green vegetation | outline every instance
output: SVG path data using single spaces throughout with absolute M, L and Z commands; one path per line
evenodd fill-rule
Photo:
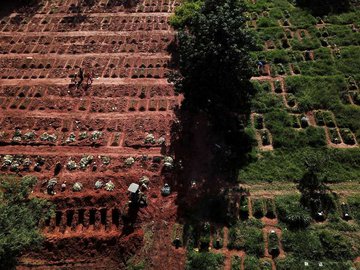
M 193 18 L 200 10 L 203 4 L 202 0 L 195 1 L 189 0 L 190 1 L 185 1 L 175 10 L 175 14 L 170 17 L 170 23 L 174 28 L 179 29 L 183 28 L 187 25 L 191 24 L 191 22 Z
M 241 259 L 242 261 L 241 257 L 237 256 L 232 256 L 231 259 L 231 270 L 241 270 Z
M 242 1 L 234 0 L 208 0 L 204 1 L 187 1 L 177 9 L 171 20 L 172 25 L 178 30 L 177 37 L 176 54 L 174 58 L 178 71 L 171 74 L 169 79 L 174 85 L 177 92 L 184 94 L 184 100 L 182 104 L 182 109 L 195 113 L 201 112 L 206 114 L 214 130 L 232 152 L 243 153 L 249 151 L 250 145 L 238 141 L 239 138 L 249 139 L 245 130 L 250 111 L 249 104 L 253 92 L 249 80 L 253 73 L 253 65 L 249 52 L 255 48 L 255 43 L 253 37 L 245 27 L 246 19 L 244 14 L 245 6 Z
M 348 202 L 350 209 L 352 215 L 355 220 L 360 224 L 360 197 L 358 196 L 349 196 L 348 198 Z
M 326 214 L 335 209 L 335 201 L 332 195 L 331 195 L 327 186 L 324 182 L 325 179 L 320 176 L 320 174 L 323 169 L 324 164 L 327 162 L 327 159 L 323 159 L 315 156 L 308 158 L 305 163 L 307 169 L 303 176 L 299 181 L 298 188 L 301 193 L 301 197 L 300 201 L 306 208 L 310 210 L 311 214 L 317 218 L 325 218 L 323 217 L 319 217 L 319 213 L 325 212 Z
M 277 213 L 279 220 L 283 222 L 292 228 L 304 228 L 311 224 L 310 223 L 312 219 L 309 213 L 300 203 L 300 195 L 289 195 L 285 196 L 276 196 L 276 205 Z
M 15 266 L 17 257 L 23 251 L 29 249 L 34 250 L 40 247 L 43 240 L 43 238 L 38 228 L 39 223 L 50 217 L 52 210 L 49 203 L 47 201 L 35 198 L 30 198 L 29 196 L 33 187 L 37 181 L 36 177 L 27 176 L 20 178 L 9 176 L 1 176 L 0 179 L 0 262 L 0 269 L 11 269 Z
M 360 10 L 354 1 L 260 0 L 255 1 L 246 0 L 238 13 L 229 11 L 221 6 L 227 1 L 221 1 L 217 5 L 211 1 L 188 1 L 182 10 L 178 10 L 172 24 L 181 30 L 180 39 L 184 46 L 184 51 L 180 51 L 180 61 L 185 69 L 180 71 L 185 76 L 177 82 L 185 96 L 207 112 L 221 111 L 221 119 L 228 119 L 227 112 L 240 112 L 224 99 L 229 99 L 252 112 L 252 124 L 247 125 L 246 132 L 257 144 L 238 172 L 238 182 L 251 185 L 264 182 L 268 183 L 265 189 L 271 194 L 279 186 L 293 183 L 289 190 L 285 187 L 281 191 L 290 191 L 270 199 L 250 197 L 253 219 L 246 220 L 250 208 L 247 202 L 240 200 L 235 215 L 231 215 L 228 248 L 246 251 L 244 261 L 245 269 L 271 269 L 271 263 L 263 259 L 264 251 L 264 242 L 260 218 L 278 218 L 282 235 L 268 232 L 267 237 L 269 253 L 275 258 L 280 251 L 280 241 L 287 257 L 275 259 L 276 267 L 281 270 L 312 269 L 349 269 L 355 265 L 351 262 L 360 254 L 359 222 L 360 218 L 360 201 L 357 195 L 334 194 L 327 186 L 358 184 L 360 177 L 360 96 Z M 233 42 L 239 43 L 240 48 L 251 51 L 245 60 L 244 78 L 249 78 L 252 67 L 257 68 L 253 77 L 264 76 L 251 81 L 253 91 L 244 96 L 243 89 L 238 87 L 238 96 L 234 99 L 236 80 L 229 85 L 230 80 L 228 76 L 235 77 L 235 71 L 239 66 L 228 59 L 233 52 L 228 46 Z M 241 258 L 232 256 L 231 265 L 233 270 L 240 269 Z M 235 34 L 235 24 L 242 29 L 245 24 L 248 28 L 232 40 L 228 34 Z M 219 20 L 218 16 L 232 16 L 240 18 L 238 23 L 230 23 L 223 19 Z M 218 32 L 218 25 L 229 26 L 230 30 Z M 201 71 L 213 77 L 216 83 L 201 75 Z M 221 46 L 214 34 L 227 42 Z M 246 37 L 246 44 L 237 41 L 237 37 Z M 212 66 L 218 66 L 217 74 L 222 78 L 216 77 Z M 187 69 L 194 60 L 200 64 Z M 201 242 L 199 236 L 194 246 L 199 247 Z M 221 109 L 219 105 L 228 104 L 227 109 Z M 211 47 L 203 46 L 202 42 L 211 43 Z M 225 62 L 217 61 L 220 54 Z M 240 63 L 239 53 L 234 59 Z M 181 34 L 185 33 L 186 39 L 181 40 Z M 256 44 L 251 44 L 252 34 Z M 261 187 L 257 187 L 257 192 L 262 193 Z M 218 93 L 223 93 L 221 97 L 214 97 Z M 295 183 L 300 192 L 296 194 Z M 212 36 L 208 31 L 212 25 Z M 206 13 L 209 9 L 218 11 Z M 203 53 L 205 47 L 208 53 Z
M 329 260 L 324 261 L 316 260 L 301 259 L 291 256 L 286 256 L 286 258 L 284 259 L 277 259 L 276 262 L 276 266 L 278 270 L 301 270 L 305 269 L 305 264 L 307 265 L 306 268 L 307 269 L 311 270 L 315 270 L 319 269 L 319 264 L 323 265 L 322 266 L 321 269 L 328 270 L 338 270 L 349 269 L 353 266 L 351 262 L 337 262 Z
M 270 254 L 274 257 L 278 256 L 280 251 L 279 244 L 279 239 L 276 232 L 270 232 L 268 236 L 268 246 L 269 254 Z
M 208 252 L 200 252 L 190 251 L 192 252 L 188 252 L 187 260 L 185 268 L 187 270 L 197 270 L 201 269 L 208 270 L 221 270 L 223 266 L 224 260 L 224 258 L 222 254 L 216 254 Z
M 145 262 L 143 261 L 133 264 L 129 264 L 131 265 L 127 266 L 127 270 L 144 270 L 145 268 Z
M 335 231 L 329 230 L 320 230 L 308 229 L 306 230 L 298 230 L 294 231 L 288 230 L 283 230 L 283 238 L 282 240 L 284 251 L 290 253 L 296 257 L 312 260 L 319 260 L 323 259 L 336 260 L 340 261 L 353 259 L 354 255 L 349 238 Z
M 258 258 L 253 256 L 246 256 L 244 262 L 244 268 L 247 269 L 257 270 L 261 270 L 260 266 L 260 262 Z
M 269 131 L 260 130 L 258 125 L 253 126 L 258 134 L 271 134 L 272 138 L 273 153 L 259 153 L 256 159 L 251 161 L 239 171 L 239 181 L 248 183 L 264 181 L 299 181 L 305 170 L 302 164 L 307 155 L 315 153 L 323 156 L 332 155 L 331 160 L 324 173 L 329 182 L 356 181 L 359 177 L 358 162 L 352 162 L 359 154 L 359 148 L 342 150 L 331 150 L 326 147 L 328 143 L 326 133 L 334 146 L 343 142 L 352 147 L 360 138 L 360 109 L 358 101 L 360 96 L 359 87 L 360 83 L 360 32 L 358 28 L 360 11 L 355 1 L 301 1 L 274 0 L 270 1 L 246 1 L 247 25 L 256 38 L 257 45 L 251 53 L 254 64 L 260 61 L 269 65 L 272 82 L 268 80 L 251 82 L 256 92 L 251 101 L 251 111 L 262 115 L 264 122 L 263 127 Z M 301 119 L 311 117 L 312 113 L 316 116 L 316 127 L 310 122 L 304 125 Z M 259 67 L 259 73 L 254 75 L 264 75 Z M 281 80 L 284 80 L 284 87 L 281 87 Z M 279 79 L 279 75 L 286 76 Z
M 328 162 L 324 166 L 324 170 L 319 174 L 329 182 L 355 181 L 360 178 L 360 151 L 357 149 L 331 149 L 327 148 L 321 149 L 311 148 L 307 147 L 293 150 L 281 150 L 270 152 L 261 153 L 261 157 L 259 159 L 240 170 L 238 178 L 240 182 L 254 183 L 259 182 L 294 181 L 298 182 L 306 171 L 304 163 L 307 156 L 316 155 L 324 157 L 328 157 Z
M 243 222 L 239 222 L 235 225 L 230 228 L 229 233 L 229 239 L 228 248 L 232 249 L 243 250 L 249 255 L 261 257 L 264 253 L 264 242 L 261 227 L 262 229 L 262 225 L 260 221 L 253 219 Z
M 252 210 L 253 212 L 253 216 L 256 218 L 262 218 L 265 214 L 264 207 L 265 209 L 264 200 L 262 199 L 255 199 L 257 200 L 253 200 Z

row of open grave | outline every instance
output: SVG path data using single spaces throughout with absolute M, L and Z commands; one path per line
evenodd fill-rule
M 30 5 L 25 5 L 19 6 L 13 11 L 12 16 L 19 15 L 32 17 L 36 12 L 37 16 L 41 15 L 45 16 L 61 14 L 65 15 L 78 14 L 87 14 L 100 13 L 115 14 L 124 12 L 131 13 L 146 13 L 173 12 L 174 8 L 179 5 L 179 1 L 175 0 L 164 0 L 160 1 L 154 0 L 126 1 L 112 0 L 46 0 Z
M 323 72 L 324 67 L 320 65 L 331 67 L 331 73 L 334 73 L 333 65 L 335 65 L 337 60 L 345 61 L 347 59 L 351 59 L 354 52 L 354 46 L 349 53 L 345 46 L 341 48 L 337 47 L 332 48 L 326 48 L 313 50 L 295 51 L 276 51 L 276 53 L 260 53 L 256 55 L 254 53 L 254 59 L 258 64 L 258 72 L 257 76 L 273 76 L 271 77 L 290 75 L 299 75 L 301 74 L 310 75 L 309 69 L 314 66 L 319 69 L 315 72 Z M 343 51 L 342 48 L 346 48 Z M 345 51 L 345 54 L 341 53 Z M 319 67 L 315 65 L 319 64 Z
M 87 17 L 83 15 L 61 18 L 52 18 L 48 21 L 42 18 L 34 18 L 29 22 L 23 21 L 18 23 L 14 22 L 16 17 L 10 18 L 8 22 L 4 21 L 0 22 L 0 32 L 9 33 L 7 32 L 23 33 L 27 32 L 31 33 L 36 32 L 54 32 L 77 31 L 130 31 L 128 32 L 137 31 L 152 31 L 157 30 L 168 31 L 171 29 L 168 21 L 168 15 L 162 16 L 145 16 L 141 17 L 137 16 L 120 18 L 122 17 L 109 18 L 93 17 Z
M 33 57 L 27 57 L 24 59 L 20 59 L 16 56 L 3 58 L 0 59 L 0 68 L 4 71 L 7 69 L 16 69 L 20 70 L 35 69 L 41 70 L 46 69 L 50 70 L 53 69 L 61 70 L 62 69 L 74 71 L 72 70 L 84 66 L 90 68 L 95 72 L 101 73 L 102 70 L 107 69 L 118 69 L 123 68 L 127 69 L 131 68 L 148 69 L 156 69 L 167 68 L 169 59 L 168 56 L 154 54 L 152 55 L 138 55 L 134 55 L 122 56 L 121 55 L 113 57 L 107 55 L 99 56 L 72 56 L 72 55 L 61 57 L 52 56 L 54 57 L 45 56 Z
M 10 80 L 17 79 L 39 79 L 72 78 L 77 71 L 75 70 L 69 70 L 62 68 L 42 69 L 24 69 L 20 70 L 16 68 L 6 68 L 2 69 L 2 74 L 1 79 L 6 79 Z M 125 78 L 140 79 L 145 78 L 162 79 L 168 77 L 168 69 L 162 68 L 128 68 L 110 69 L 106 70 L 98 67 L 93 69 L 96 77 L 107 78 Z
M 273 197 L 257 197 L 243 195 L 236 200 L 230 201 L 227 211 L 232 218 L 232 226 L 237 227 L 240 221 L 247 221 L 253 218 L 261 220 L 262 226 L 253 221 L 247 224 L 241 224 L 245 227 L 247 226 L 255 228 L 258 230 L 263 230 L 263 236 L 268 239 L 263 242 L 267 243 L 268 250 L 267 254 L 276 257 L 280 254 L 279 246 L 280 246 L 281 231 L 278 226 L 277 211 Z M 224 238 L 236 237 L 236 232 L 231 234 L 225 235 L 227 232 L 224 227 L 213 225 L 208 222 L 203 222 L 199 224 L 189 224 L 186 226 L 174 227 L 173 240 L 180 239 L 184 241 L 183 245 L 190 245 L 194 248 L 203 250 L 207 247 L 211 247 L 217 249 L 222 249 L 224 246 Z M 338 205 L 338 210 L 337 214 L 345 221 L 350 221 L 352 218 L 352 208 L 344 202 Z M 313 222 L 324 222 L 327 218 L 328 213 L 321 211 L 314 218 Z M 232 243 L 230 239 L 225 239 L 228 246 L 224 248 L 237 249 L 237 245 L 236 241 Z
M 324 127 L 331 146 L 335 146 L 339 144 L 344 144 L 348 146 L 358 146 L 354 133 L 348 128 L 339 128 L 336 123 L 334 114 L 330 111 L 323 110 L 319 110 L 311 113 L 304 114 L 290 114 L 292 120 L 290 128 L 299 129 L 297 130 L 304 129 L 310 126 L 315 126 Z M 265 126 L 264 115 L 257 113 L 252 113 L 252 124 L 256 131 L 260 148 L 266 147 L 271 145 L 272 140 L 271 135 L 269 131 Z M 314 115 L 315 125 L 309 120 L 309 116 Z
M 126 219 L 128 214 L 129 205 L 127 201 L 129 194 L 124 191 L 113 196 L 122 196 L 121 199 L 112 198 L 115 203 L 109 204 L 99 203 L 95 206 L 90 206 L 76 207 L 56 210 L 54 216 L 46 220 L 40 224 L 40 227 L 47 236 L 53 235 L 57 237 L 76 236 L 87 234 L 96 235 L 97 232 L 101 232 L 105 237 L 114 233 L 120 234 L 125 226 L 129 226 Z M 137 214 L 137 219 L 134 224 L 131 224 L 132 227 L 139 227 L 140 222 L 149 222 L 153 217 L 153 213 L 155 210 L 152 205 L 141 208 L 140 209 Z
M 339 42 L 339 45 L 348 45 L 349 43 L 352 45 L 359 45 L 359 41 L 356 37 L 360 29 L 356 22 L 351 23 L 349 20 L 353 14 L 349 14 L 349 19 L 342 21 L 326 21 L 326 23 L 320 18 L 309 19 L 306 21 L 299 21 L 299 17 L 294 20 L 297 25 L 293 25 L 291 15 L 286 11 L 287 14 L 281 19 L 279 19 L 279 12 L 283 12 L 275 7 L 276 13 L 273 14 L 271 12 L 265 11 L 261 14 L 253 13 L 248 15 L 248 19 L 247 26 L 250 28 L 255 28 L 265 40 L 265 49 L 286 49 L 292 46 L 298 47 L 298 43 L 304 41 L 304 45 L 310 47 L 316 45 L 317 47 L 321 43 L 323 46 L 332 45 Z M 271 31 L 274 34 L 271 36 L 265 34 Z M 276 16 L 278 18 L 269 18 L 269 12 L 272 16 Z M 341 39 L 337 38 L 341 35 Z
M 100 13 L 104 12 L 108 13 L 129 12 L 172 12 L 174 8 L 179 5 L 179 0 L 164 0 L 160 1 L 156 0 L 143 0 L 136 2 L 136 5 L 126 4 L 131 2 L 112 0 L 104 0 L 82 1 L 73 0 L 59 1 L 51 1 L 47 0 L 49 1 L 44 1 L 43 5 L 36 11 L 40 14 L 75 13 L 81 12 L 90 13 Z M 25 12 L 25 10 L 20 10 L 17 12 Z
M 121 230 L 122 225 L 121 213 L 118 208 L 107 209 L 107 208 L 96 209 L 96 208 L 87 209 L 81 208 L 81 209 L 61 211 L 56 211 L 54 217 L 47 220 L 39 226 L 42 228 L 43 232 L 48 234 L 55 233 L 64 233 L 68 229 L 73 232 L 78 233 L 85 231 L 93 230 L 95 231 L 102 230 L 106 231 L 115 230 Z
M 139 112 L 151 112 L 160 111 L 164 112 L 174 109 L 180 105 L 180 99 L 176 97 L 170 98 L 153 99 L 125 98 L 121 99 L 117 98 L 108 98 L 105 100 L 102 98 L 70 98 L 66 99 L 62 97 L 55 98 L 51 97 L 35 98 L 6 98 L 0 97 L 0 108 L 3 110 L 15 110 L 44 111 L 44 110 L 56 112 L 67 112 L 86 111 L 90 113 L 116 113 Z
M 129 35 L 129 33 L 125 33 L 118 36 L 105 35 L 91 36 L 43 36 L 33 36 L 29 35 L 25 36 L 4 36 L 0 37 L 0 54 L 47 54 L 51 53 L 56 54 L 95 53 L 136 53 L 149 52 L 153 53 L 166 51 L 173 38 L 173 34 L 160 34 L 156 32 L 150 34 L 147 32 L 138 32 L 135 34 Z
M 163 147 L 169 139 L 164 135 L 162 131 L 145 132 L 141 131 L 117 132 L 98 131 L 86 132 L 52 132 L 28 130 L 24 132 L 18 129 L 14 131 L 0 131 L 0 145 L 4 146 L 9 145 L 20 146 L 18 145 L 45 146 L 55 146 L 88 147 L 125 147 L 140 148 Z
M 96 175 L 96 172 L 103 174 L 107 172 L 112 173 L 124 173 L 134 171 L 140 171 L 150 173 L 158 173 L 162 170 L 169 171 L 175 166 L 174 161 L 170 156 L 163 156 L 159 153 L 156 155 L 149 155 L 145 152 L 141 155 L 139 154 L 129 155 L 118 153 L 115 158 L 113 152 L 111 155 L 103 154 L 86 154 L 80 155 L 78 150 L 70 156 L 65 156 L 60 153 L 56 154 L 56 151 L 51 151 L 54 153 L 45 155 L 39 154 L 35 154 L 34 152 L 28 155 L 22 154 L 0 154 L 0 162 L 1 160 L 0 168 L 2 172 L 20 172 L 33 174 L 37 175 L 39 172 L 39 176 L 55 174 L 65 170 L 67 174 L 74 173 L 84 172 Z
M 137 99 L 138 98 L 143 99 L 147 99 L 159 97 L 171 97 L 175 95 L 172 85 L 168 84 L 161 85 L 155 84 L 115 84 L 113 85 L 97 84 L 91 86 L 91 91 L 84 92 L 80 89 L 70 88 L 66 85 L 27 85 L 23 86 L 13 85 L 6 85 L 0 86 L 0 97 L 25 98 L 34 98 L 51 97 L 55 98 L 60 97 L 66 98 L 71 97 L 95 97 L 102 98 L 123 98 L 125 97 Z
M 102 77 L 109 77 L 154 78 L 164 78 L 168 72 L 167 68 L 169 57 L 154 56 L 148 57 L 144 56 L 116 57 L 76 57 L 65 59 L 56 57 L 52 58 L 39 59 L 30 57 L 20 60 L 17 58 L 8 58 L 0 59 L 0 67 L 2 70 L 1 79 L 10 79 L 21 78 L 26 79 L 33 78 L 70 78 L 76 74 L 79 67 L 86 67 L 85 73 L 93 73 L 93 78 Z
M 0 141 L 1 145 L 31 145 L 35 146 L 46 145 L 52 146 L 56 145 L 61 146 L 88 146 L 97 147 L 104 146 L 141 148 L 160 147 L 167 144 L 170 139 L 166 131 L 172 122 L 171 116 L 160 115 L 157 117 L 148 118 L 140 117 L 134 117 L 122 120 L 108 120 L 90 119 L 86 120 L 80 119 L 68 119 L 64 120 L 58 119 L 50 119 L 38 117 L 34 118 L 29 117 L 20 119 L 17 125 L 13 126 L 15 123 L 14 118 L 10 117 L 4 118 L 0 128 Z M 94 130 L 91 126 L 97 126 Z
M 295 96 L 293 93 L 289 93 L 284 81 L 284 77 L 282 76 L 280 77 L 278 76 L 272 79 L 259 80 L 257 81 L 261 84 L 257 86 L 266 92 L 271 92 L 282 97 L 284 104 L 286 108 L 294 112 L 298 112 L 298 104 Z M 347 79 L 347 88 L 342 90 L 340 94 L 341 101 L 345 104 L 349 104 L 356 105 L 360 106 L 360 90 L 356 81 L 351 75 Z
M 158 132 L 164 132 L 172 123 L 173 114 L 161 114 L 152 117 L 146 116 L 135 116 L 131 117 L 129 116 L 112 118 L 90 117 L 71 117 L 71 115 L 67 115 L 66 120 L 58 117 L 53 117 L 44 114 L 44 116 L 25 117 L 15 116 L 2 117 L 0 121 L 0 126 L 2 130 L 15 130 L 17 129 L 24 133 L 27 130 L 42 131 L 46 131 L 50 133 L 59 132 L 91 132 L 96 131 L 107 132 L 151 132 L 149 131 Z
M 262 84 L 263 91 L 264 90 L 267 92 L 272 92 L 278 94 L 283 94 L 287 93 L 287 91 L 284 80 L 284 77 L 281 77 L 277 76 L 279 77 L 269 79 L 261 80 L 258 81 Z M 351 76 L 350 75 L 347 79 L 347 91 L 349 92 L 354 91 L 358 91 L 359 89 L 358 84 L 355 79 Z

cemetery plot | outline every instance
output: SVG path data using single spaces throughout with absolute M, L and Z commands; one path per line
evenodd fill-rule
M 40 253 L 25 254 L 26 262 L 23 267 L 39 266 L 47 268 L 56 268 L 59 262 L 71 261 L 80 267 L 100 267 L 113 255 L 120 258 L 112 252 L 113 245 L 132 245 L 137 248 L 144 224 L 149 224 L 154 220 L 167 220 L 175 225 L 176 210 L 174 194 L 162 197 L 161 189 L 168 180 L 174 167 L 174 158 L 169 152 L 171 127 L 176 119 L 173 111 L 181 105 L 182 97 L 174 93 L 173 86 L 167 82 L 169 55 L 168 48 L 175 38 L 169 23 L 169 17 L 179 1 L 166 0 L 160 1 L 147 0 L 134 3 L 128 6 L 112 0 L 79 1 L 75 0 L 44 1 L 31 11 L 20 9 L 0 19 L 0 169 L 2 174 L 35 175 L 38 179 L 32 195 L 48 199 L 56 204 L 55 216 L 39 225 L 46 237 L 46 248 Z M 128 189 L 131 184 L 137 184 L 139 188 L 134 196 Z M 67 252 L 58 252 L 58 245 L 67 247 Z M 128 214 L 138 207 L 136 218 Z M 122 252 L 123 260 L 127 260 L 128 252 Z M 83 251 L 70 252 L 73 246 Z M 116 268 L 122 268 L 124 263 L 118 262 Z

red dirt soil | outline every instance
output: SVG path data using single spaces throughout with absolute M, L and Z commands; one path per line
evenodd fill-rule
M 84 1 L 70 0 L 50 0 L 26 13 L 27 9 L 16 10 L 0 19 L 0 158 L 1 174 L 34 175 L 40 179 L 32 195 L 52 200 L 56 206 L 56 215 L 40 226 L 46 238 L 44 248 L 24 254 L 17 269 L 125 269 L 129 259 L 136 255 L 139 261 L 146 256 L 149 269 L 184 269 L 185 250 L 172 245 L 172 229 L 177 217 L 176 192 L 167 197 L 161 197 L 160 188 L 171 179 L 171 173 L 164 172 L 164 156 L 169 155 L 170 129 L 176 118 L 173 111 L 181 104 L 182 97 L 175 94 L 172 85 L 167 83 L 166 75 L 170 56 L 167 49 L 173 39 L 173 33 L 168 22 L 169 17 L 178 4 L 178 0 L 141 0 L 134 4 L 124 5 L 113 5 L 111 0 L 95 0 L 92 5 L 87 6 Z M 132 220 L 121 218 L 128 210 L 128 200 L 127 187 L 133 182 L 137 183 L 142 176 L 149 176 L 150 182 L 147 192 L 148 205 L 132 215 Z M 84 84 L 78 88 L 70 85 L 71 78 L 80 67 L 94 74 L 94 82 L 88 89 Z M 105 183 L 111 180 L 115 186 L 114 191 L 96 190 L 94 184 L 99 180 Z M 46 193 L 46 181 L 55 176 L 58 181 L 54 196 Z M 153 234 L 151 248 L 145 251 L 147 232 L 143 226 L 151 226 Z M 82 182 L 83 188 L 79 193 L 71 190 L 75 182 Z M 80 161 L 85 156 L 92 156 L 91 161 L 81 168 Z M 154 135 L 155 142 L 146 142 L 145 138 L 150 134 Z M 124 164 L 128 157 L 134 157 L 133 165 Z M 71 160 L 78 166 L 72 170 L 67 166 Z M 61 191 L 60 185 L 66 181 L 66 189 Z M 10 157 L 11 163 L 5 162 Z

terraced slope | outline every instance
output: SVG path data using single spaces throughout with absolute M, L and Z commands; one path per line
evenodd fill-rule
M 256 38 L 256 48 L 251 53 L 256 71 L 251 81 L 258 92 L 252 100 L 252 112 L 248 132 L 254 138 L 254 152 L 247 164 L 239 169 L 238 180 L 240 186 L 230 188 L 223 193 L 221 210 L 212 205 L 216 214 L 226 213 L 227 226 L 206 220 L 195 222 L 189 221 L 184 231 L 189 249 L 187 259 L 190 269 L 196 269 L 197 262 L 204 262 L 216 269 L 276 269 L 280 270 L 309 269 L 359 269 L 360 249 L 359 228 L 360 130 L 360 46 L 360 9 L 356 1 L 350 1 L 353 5 L 349 11 L 316 17 L 309 10 L 296 6 L 296 1 L 278 0 L 255 0 L 246 2 L 247 26 Z M 320 205 L 319 212 L 313 215 L 300 204 L 300 193 L 296 185 L 307 171 L 306 161 L 322 161 L 319 175 L 330 188 L 328 205 Z M 197 249 L 208 250 L 209 252 L 198 253 Z M 332 204 L 333 209 L 326 208 Z
M 0 146 L 1 171 L 5 174 L 34 175 L 40 179 L 32 195 L 49 199 L 56 204 L 56 215 L 41 226 L 47 240 L 44 249 L 24 256 L 21 268 L 58 269 L 62 267 L 101 269 L 123 269 L 129 258 L 143 246 L 143 235 L 157 226 L 159 235 L 166 235 L 172 228 L 163 225 L 163 221 L 172 222 L 176 209 L 173 201 L 175 195 L 165 198 L 160 195 L 160 189 L 171 174 L 163 172 L 164 156 L 168 154 L 171 124 L 174 120 L 173 109 L 181 103 L 181 97 L 175 95 L 171 85 L 167 83 L 165 76 L 168 70 L 169 55 L 167 49 L 174 37 L 167 20 L 174 8 L 178 5 L 177 1 L 141 1 L 124 5 L 109 0 L 89 1 L 44 1 L 30 13 L 27 9 L 15 11 L 0 20 Z M 131 182 L 137 183 L 145 176 L 150 179 L 149 188 L 145 193 L 148 199 L 148 207 L 141 208 L 126 220 L 129 196 L 126 190 Z M 84 83 L 78 88 L 71 84 L 71 79 L 80 67 L 93 74 L 94 80 L 90 88 Z M 54 177 L 58 181 L 51 196 L 47 190 L 48 181 Z M 171 238 L 160 239 L 160 248 L 171 244 Z M 96 188 L 94 184 L 100 181 L 114 190 L 108 191 L 105 186 Z M 177 260 L 175 256 L 166 256 L 168 261 Z M 157 266 L 157 259 L 153 257 L 152 262 Z M 82 188 L 76 192 L 79 183 Z M 155 257 L 161 253 L 148 255 Z

